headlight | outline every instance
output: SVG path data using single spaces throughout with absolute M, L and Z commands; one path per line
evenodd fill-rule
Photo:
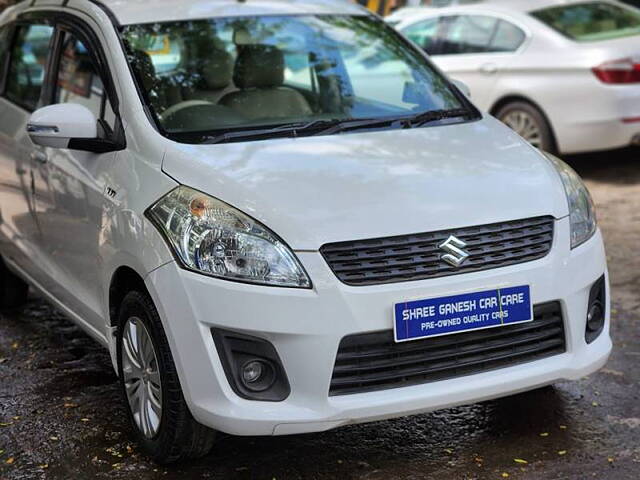
M 594 204 L 590 194 L 587 188 L 578 174 L 569 166 L 565 162 L 550 154 L 546 154 L 547 158 L 554 164 L 563 182 L 568 201 L 570 213 L 571 247 L 573 249 L 584 243 L 592 237 L 596 231 L 597 227 L 597 223 Z
M 311 288 L 311 283 L 303 268 L 290 248 L 271 231 L 253 219 L 234 208 L 216 199 L 186 187 L 179 187 L 171 192 L 149 209 L 148 217 L 165 236 L 176 254 L 186 268 L 215 277 L 258 284 L 288 287 Z

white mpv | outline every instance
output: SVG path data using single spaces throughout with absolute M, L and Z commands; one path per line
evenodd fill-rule
M 414 46 L 379 19 L 353 3 L 337 0 L 187 0 L 177 10 L 174 0 L 29 0 L 5 12 L 0 20 L 0 300 L 4 308 L 22 304 L 30 284 L 110 351 L 138 440 L 157 461 L 166 463 L 203 455 L 211 449 L 215 430 L 238 435 L 281 435 L 321 431 L 348 424 L 396 417 L 503 396 L 585 376 L 603 366 L 612 348 L 609 332 L 609 292 L 605 254 L 591 199 L 580 178 L 559 159 L 542 154 L 496 120 L 484 114 Z

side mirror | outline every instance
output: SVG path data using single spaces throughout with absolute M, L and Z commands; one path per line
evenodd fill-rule
M 36 110 L 31 116 L 27 125 L 27 131 L 33 143 L 41 146 L 62 149 L 73 148 L 74 143 L 84 143 L 77 141 L 98 140 L 98 123 L 96 117 L 87 107 L 77 104 L 68 103 L 52 105 Z
M 472 95 L 471 96 L 471 91 L 469 87 L 466 83 L 463 82 L 458 80 L 452 79 L 451 82 L 466 96 L 471 99 Z

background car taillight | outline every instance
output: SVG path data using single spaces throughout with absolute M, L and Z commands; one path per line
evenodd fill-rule
M 640 83 L 640 58 L 625 58 L 618 60 L 607 62 L 593 69 L 594 74 L 604 83 L 609 84 L 623 84 Z

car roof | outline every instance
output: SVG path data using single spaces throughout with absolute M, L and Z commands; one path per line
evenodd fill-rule
M 179 7 L 176 0 L 98 0 L 110 9 L 121 24 L 150 23 L 154 22 L 188 20 L 202 18 L 266 15 L 326 14 L 361 14 L 365 11 L 360 7 L 346 0 L 196 0 L 179 0 Z
M 64 7 L 91 10 L 97 5 L 109 13 L 111 18 L 121 25 L 227 17 L 271 15 L 302 15 L 306 14 L 363 15 L 370 14 L 365 8 L 349 0 L 25 0 L 3 13 L 9 15 L 10 10 L 14 15 L 29 9 L 43 7 Z
M 526 14 L 530 12 L 551 7 L 566 5 L 585 3 L 589 3 L 594 1 L 621 4 L 615 0 L 508 0 L 478 0 L 444 7 L 408 7 L 398 10 L 387 18 L 388 21 L 397 22 L 402 22 L 451 13 L 468 12 L 480 13 L 484 10 L 491 9 L 490 11 L 517 14 Z
M 477 3 L 481 3 L 503 7 L 522 12 L 529 12 L 552 7 L 575 4 L 586 3 L 593 3 L 594 1 L 598 1 L 608 3 L 612 3 L 608 0 L 533 0 L 535 1 L 527 0 L 482 0 Z

